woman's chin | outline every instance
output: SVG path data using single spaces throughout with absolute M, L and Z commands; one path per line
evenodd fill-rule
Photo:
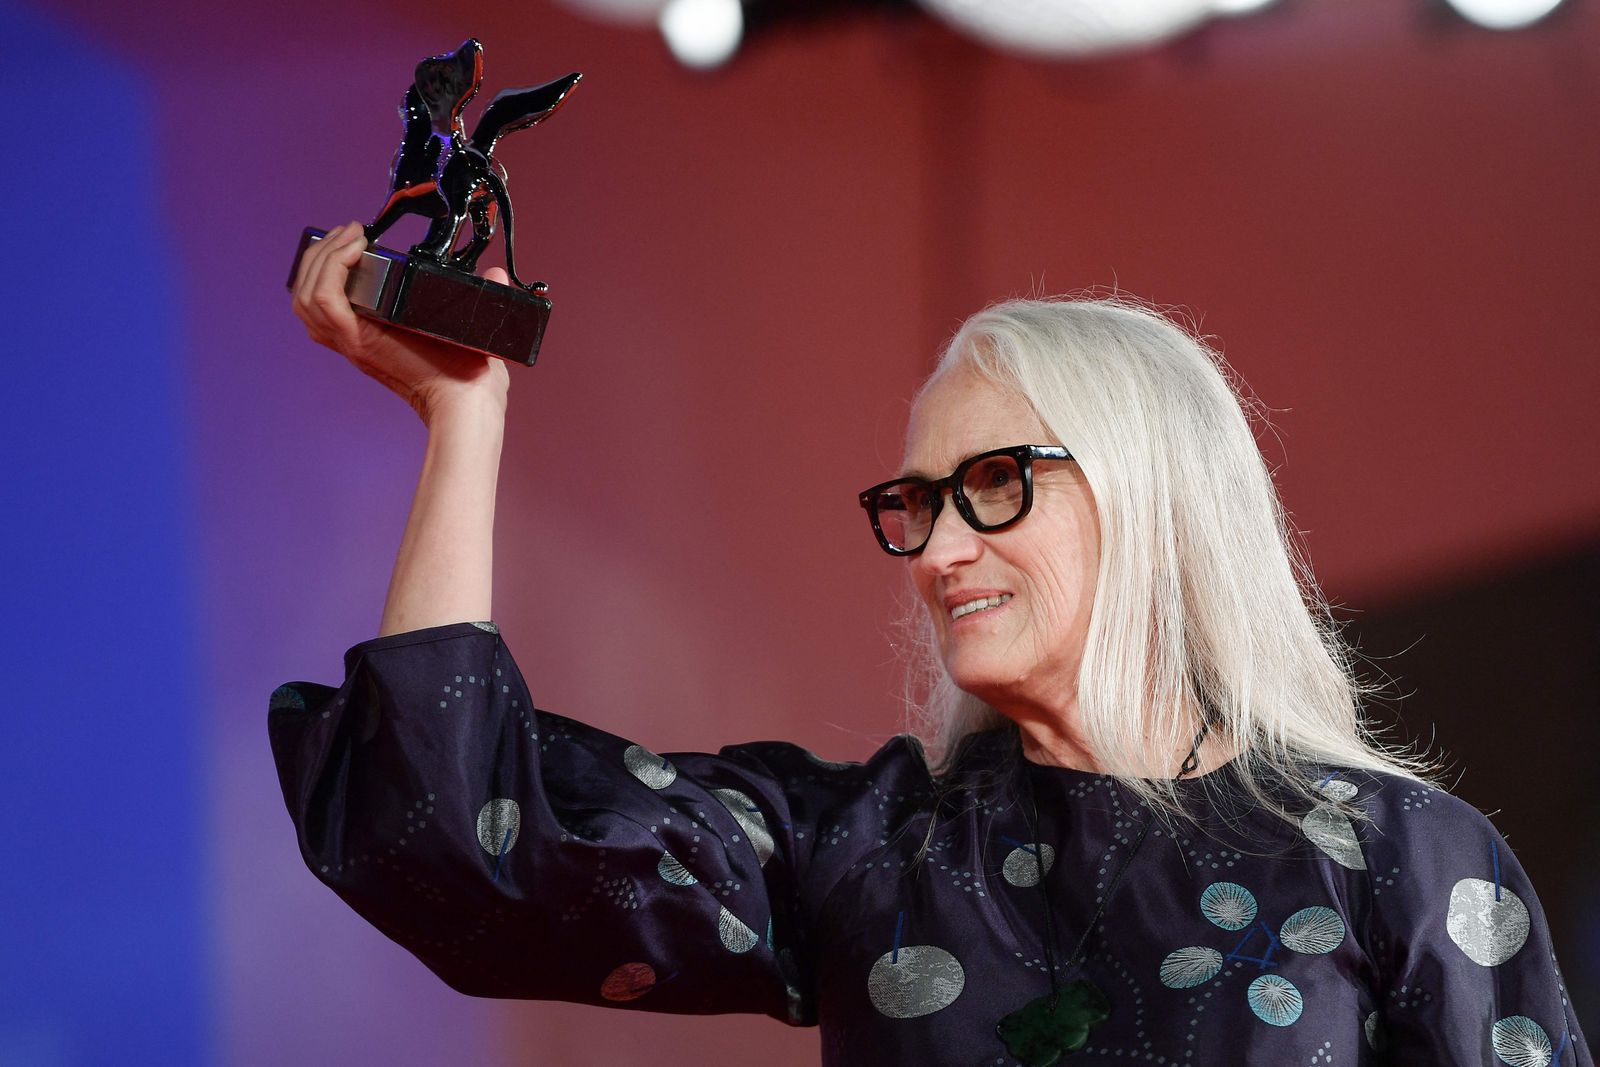
M 947 659 L 945 666 L 952 681 L 959 689 L 993 705 L 997 696 L 1004 690 L 1003 675 L 996 665 L 984 663 L 976 657 L 965 657 L 958 656 Z

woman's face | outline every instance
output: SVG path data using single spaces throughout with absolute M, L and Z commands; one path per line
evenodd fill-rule
M 966 524 L 947 496 L 924 550 L 909 560 L 918 591 L 932 618 L 947 671 L 958 686 L 1014 718 L 1031 717 L 1040 710 L 1060 710 L 1075 701 L 1076 683 L 1095 593 L 1100 551 L 1099 527 L 1093 495 L 1075 462 L 1041 460 L 1035 462 L 1032 511 L 1014 526 L 993 533 L 979 533 Z M 934 478 L 947 476 L 961 460 L 984 451 L 1019 444 L 1057 444 L 1028 403 L 1015 393 L 962 366 L 941 375 L 923 393 L 912 412 L 903 473 Z M 952 611 L 976 598 L 1005 598 L 1003 603 L 952 618 Z

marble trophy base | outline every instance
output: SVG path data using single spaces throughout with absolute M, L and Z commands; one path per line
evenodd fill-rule
M 356 312 L 407 330 L 438 338 L 477 352 L 531 367 L 535 363 L 552 304 L 546 297 L 377 246 L 365 250 L 345 289 Z M 302 256 L 311 243 L 321 239 L 327 231 L 307 227 L 303 232 L 290 270 L 289 283 L 291 287 Z

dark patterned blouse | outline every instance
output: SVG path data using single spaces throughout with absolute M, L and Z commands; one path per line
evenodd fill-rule
M 1321 802 L 1294 824 L 1238 804 L 1229 767 L 1179 785 L 1191 821 L 1156 823 L 1128 861 L 1147 814 L 1113 778 L 1021 760 L 1014 727 L 974 734 L 950 777 L 935 782 L 915 741 L 896 737 L 864 763 L 831 763 L 789 743 L 763 742 L 666 755 L 533 706 L 523 679 L 493 623 L 463 623 L 384 637 L 351 647 L 341 688 L 296 681 L 273 693 L 268 728 L 284 795 L 309 868 L 358 912 L 459 991 L 480 996 L 555 999 L 677 1013 L 758 1012 L 797 1025 L 821 1025 L 825 1064 L 1005 1065 L 1015 1062 L 995 1033 L 998 1019 L 1050 990 L 1044 941 L 1047 880 L 1062 984 L 1085 978 L 1103 990 L 1110 1014 L 1063 1063 L 1230 1064 L 1591 1065 L 1566 994 L 1541 908 L 1522 868 L 1487 819 L 1459 799 L 1404 779 L 1351 772 L 1317 774 Z M 1068 974 L 1069 956 L 1103 901 L 1103 916 Z M 1038 801 L 1040 845 L 1035 849 L 1026 776 Z

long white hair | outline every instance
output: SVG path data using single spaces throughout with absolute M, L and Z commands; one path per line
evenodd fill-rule
M 1379 742 L 1362 719 L 1361 704 L 1370 691 L 1355 676 L 1353 657 L 1292 538 L 1272 480 L 1225 364 L 1213 350 L 1164 316 L 1124 298 L 1007 300 L 970 317 L 951 340 L 923 390 L 955 367 L 966 366 L 1024 397 L 1051 433 L 1072 452 L 1094 495 L 1102 537 L 1098 579 L 1078 682 L 1081 736 L 1100 767 L 1155 810 L 1177 813 L 1174 753 L 1187 752 L 1201 724 L 1203 707 L 1214 737 L 1236 749 L 1235 770 L 1254 802 L 1291 819 L 1302 803 L 1320 800 L 1306 774 L 1312 765 L 1358 768 L 1425 780 L 1433 769 L 1426 760 Z M 910 729 L 927 746 L 936 773 L 946 771 L 963 737 L 1007 722 L 996 710 L 957 688 L 944 670 L 927 610 L 912 605 Z

